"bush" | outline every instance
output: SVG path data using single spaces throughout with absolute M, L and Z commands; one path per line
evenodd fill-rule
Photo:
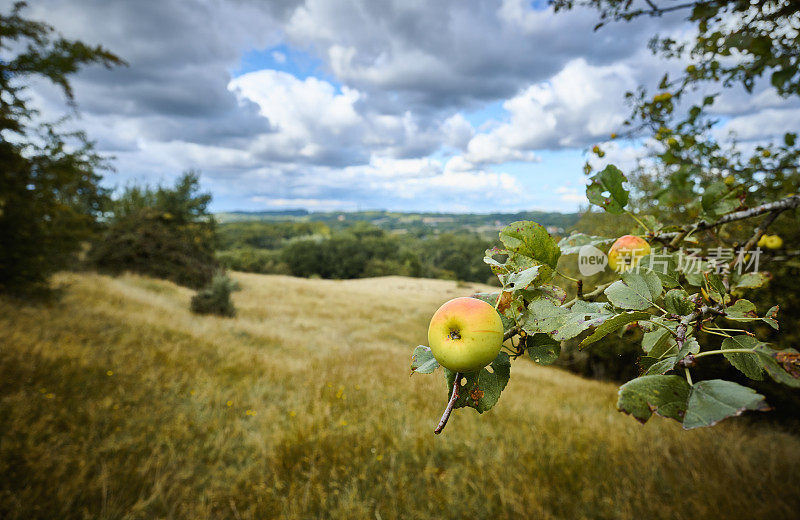
M 191 302 L 191 312 L 198 314 L 214 314 L 226 317 L 233 317 L 235 314 L 235 309 L 231 299 L 231 293 L 238 288 L 236 282 L 232 280 L 225 273 L 217 273 L 207 286 L 192 297 Z
M 213 251 L 208 243 L 213 237 L 208 229 L 201 225 L 190 224 L 179 226 L 174 225 L 162 212 L 152 208 L 147 208 L 135 213 L 124 217 L 111 224 L 93 247 L 90 256 L 91 261 L 100 271 L 116 274 L 129 271 L 169 280 L 181 285 L 199 289 L 211 281 L 218 267 Z
M 197 193 L 199 186 L 198 176 L 190 172 L 179 179 L 174 188 L 130 188 L 114 203 L 113 217 L 100 238 L 94 245 L 88 257 L 98 270 L 116 274 L 126 271 L 130 271 L 173 281 L 178 284 L 198 289 L 210 283 L 219 265 L 214 255 L 215 225 L 213 218 L 207 213 L 206 208 L 211 199 L 210 195 Z

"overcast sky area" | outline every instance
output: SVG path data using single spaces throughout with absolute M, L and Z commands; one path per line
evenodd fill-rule
M 104 154 L 113 155 L 116 172 L 106 174 L 105 185 L 170 183 L 186 169 L 199 169 L 203 188 L 214 194 L 213 211 L 305 208 L 312 211 L 383 209 L 406 211 L 479 212 L 533 210 L 575 211 L 585 202 L 583 164 L 592 145 L 607 142 L 629 113 L 623 94 L 641 84 L 654 86 L 665 71 L 681 71 L 687 64 L 652 56 L 646 42 L 655 34 L 691 37 L 691 28 L 681 20 L 686 13 L 609 25 L 596 32 L 597 12 L 578 10 L 554 14 L 544 1 L 502 0 L 32 0 L 26 16 L 51 23 L 64 36 L 107 47 L 130 64 L 109 71 L 95 66 L 81 72 L 73 79 L 81 126 Z M 720 136 L 735 131 L 740 140 L 755 142 L 798 130 L 799 103 L 781 100 L 765 87 L 750 95 L 733 89 L 717 103 Z M 30 94 L 47 118 L 65 113 L 64 97 L 52 86 L 37 83 Z M 638 141 L 607 143 L 608 160 L 623 164 L 636 156 Z M 0 0 L 5 13 L 13 2 Z

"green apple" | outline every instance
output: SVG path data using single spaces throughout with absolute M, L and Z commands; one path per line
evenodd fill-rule
M 632 269 L 641 258 L 650 254 L 651 248 L 648 242 L 640 237 L 629 235 L 624 235 L 616 240 L 612 245 L 609 251 L 608 256 L 609 265 L 615 272 L 624 272 Z
M 435 312 L 431 320 L 428 332 L 428 341 L 433 355 L 439 364 L 455 372 L 472 372 L 490 364 L 497 356 L 502 346 L 504 332 L 501 318 L 493 306 L 481 300 L 469 297 L 459 297 L 446 302 Z

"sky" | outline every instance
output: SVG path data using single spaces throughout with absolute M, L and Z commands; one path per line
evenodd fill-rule
M 593 144 L 608 150 L 603 162 L 634 165 L 642 140 L 612 141 L 629 112 L 623 93 L 640 85 L 653 87 L 666 71 L 679 72 L 687 63 L 651 55 L 646 43 L 655 33 L 684 39 L 692 34 L 681 13 L 593 29 L 599 18 L 595 11 L 577 9 L 556 14 L 543 1 L 502 0 L 37 0 L 26 10 L 29 17 L 47 22 L 67 37 L 105 46 L 130 64 L 121 68 L 88 67 L 73 78 L 79 114 L 74 123 L 85 130 L 103 155 L 113 156 L 114 172 L 105 173 L 105 185 L 120 188 L 132 183 L 169 184 L 189 168 L 200 171 L 202 188 L 213 193 L 212 211 L 306 209 L 313 211 L 382 209 L 398 211 L 507 212 L 526 210 L 575 211 L 585 205 L 583 165 Z M 759 142 L 799 128 L 800 104 L 779 99 L 769 88 L 758 87 L 752 96 L 735 89 L 725 92 L 716 105 L 721 139 L 734 133 L 741 142 Z M 46 118 L 65 114 L 64 96 L 51 85 L 37 81 L 28 93 Z M 13 2 L 0 0 L 5 13 Z

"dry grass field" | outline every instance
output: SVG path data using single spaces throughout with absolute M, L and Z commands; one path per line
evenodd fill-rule
M 800 503 L 795 487 L 800 480 L 800 436 L 734 419 L 712 429 L 684 432 L 677 424 L 656 418 L 644 426 L 615 410 L 616 387 L 519 360 L 512 365 L 512 379 L 497 406 L 481 417 L 472 410 L 457 410 L 441 437 L 431 434 L 447 398 L 442 374 L 409 377 L 409 357 L 415 344 L 424 343 L 428 318 L 441 302 L 476 289 L 451 282 L 400 278 L 336 281 L 235 274 L 244 289 L 233 296 L 239 313 L 235 319 L 193 316 L 188 310 L 190 290 L 146 278 L 67 274 L 56 279 L 66 287 L 60 305 L 25 306 L 0 298 L 0 519 L 139 518 L 269 518 L 424 519 L 431 518 L 642 519 L 797 519 Z

